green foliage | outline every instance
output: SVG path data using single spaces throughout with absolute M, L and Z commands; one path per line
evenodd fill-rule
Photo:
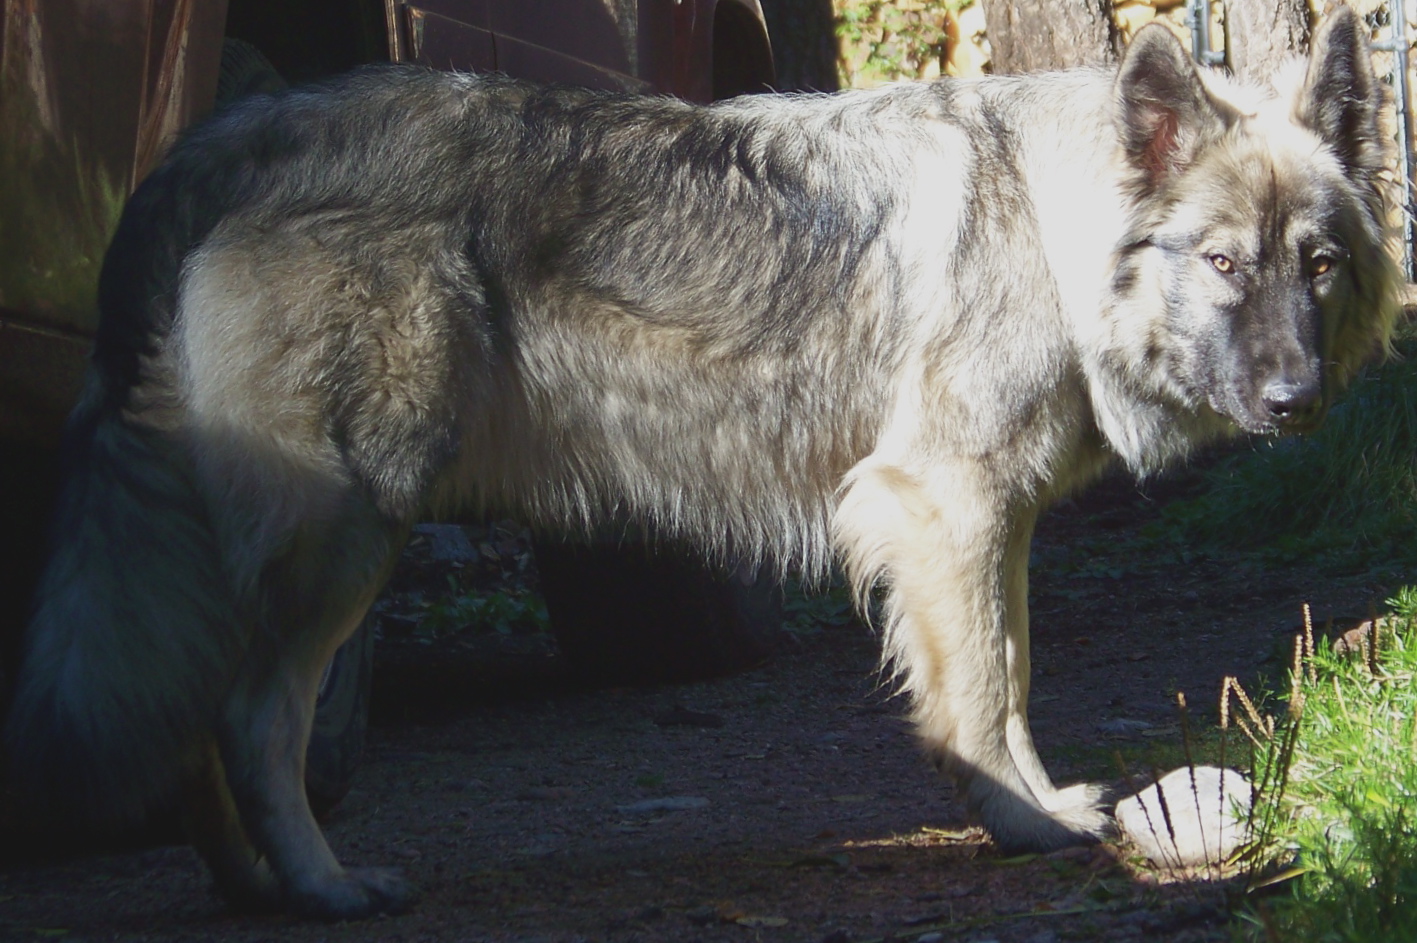
M 449 594 L 428 605 L 426 613 L 414 631 L 414 636 L 426 642 L 463 632 L 494 632 L 501 635 L 521 633 L 541 633 L 549 631 L 549 618 L 544 602 L 539 595 L 525 590 L 512 588 L 484 592 L 463 590 L 454 576 L 448 576 Z
M 849 590 L 839 579 L 826 588 L 818 591 L 809 591 L 795 579 L 787 582 L 784 587 L 783 616 L 783 628 L 797 636 L 817 634 L 826 628 L 847 624 L 855 619 L 855 613 Z
M 41 119 L 32 93 L 11 70 L 0 75 L 0 170 L 0 180 L 9 181 L 0 188 L 0 305 L 31 312 L 44 312 L 50 321 L 90 329 L 95 321 L 98 273 L 109 238 L 116 225 L 127 194 L 122 181 L 67 139 L 50 135 Z
M 1183 538 L 1213 547 L 1257 552 L 1272 562 L 1314 561 L 1333 568 L 1360 569 L 1378 565 L 1411 565 L 1417 562 L 1417 477 L 1414 473 L 1417 442 L 1417 347 L 1410 339 L 1403 346 L 1408 357 L 1391 362 L 1360 381 L 1334 409 L 1322 430 L 1310 436 L 1258 441 L 1249 450 L 1229 457 L 1207 474 L 1207 490 L 1196 499 L 1174 503 L 1165 510 L 1166 520 Z
M 975 0 L 836 0 L 836 31 L 839 41 L 838 66 L 843 87 L 869 86 L 902 79 L 927 77 L 932 63 L 942 67 L 947 52 L 946 13 L 970 7 Z
M 1289 711 L 1269 741 L 1271 747 L 1256 774 L 1263 787 L 1252 819 L 1263 828 L 1263 860 L 1273 865 L 1295 864 L 1289 894 L 1257 902 L 1248 915 L 1250 938 L 1353 942 L 1406 940 L 1417 923 L 1417 725 L 1417 691 L 1412 682 L 1417 670 L 1417 591 L 1407 589 L 1391 602 L 1399 616 L 1382 624 L 1378 649 L 1359 654 L 1338 655 L 1327 642 L 1314 646 L 1292 680 Z

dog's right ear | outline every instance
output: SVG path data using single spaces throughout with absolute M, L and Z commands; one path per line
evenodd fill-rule
M 1367 28 L 1360 16 L 1350 7 L 1339 7 L 1327 19 L 1316 35 L 1302 92 L 1295 106 L 1295 116 L 1299 123 L 1311 129 L 1333 149 L 1350 173 L 1373 177 L 1387 166 L 1387 145 L 1381 128 L 1380 113 L 1385 97 L 1382 84 L 1373 68 Z
M 1114 122 L 1128 160 L 1145 174 L 1148 185 L 1155 187 L 1185 170 L 1210 138 L 1227 124 L 1219 107 L 1209 96 L 1196 69 L 1180 42 L 1164 27 L 1158 24 L 1141 28 L 1127 48 L 1114 85 Z

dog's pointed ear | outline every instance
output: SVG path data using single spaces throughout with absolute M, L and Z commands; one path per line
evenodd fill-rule
M 1359 15 L 1351 7 L 1341 6 L 1328 17 L 1315 37 L 1304 83 L 1294 109 L 1294 120 L 1315 133 L 1332 148 L 1349 171 L 1368 174 L 1375 173 L 1383 168 L 1387 151 L 1379 121 L 1383 98 L 1383 88 L 1373 68 L 1367 28 Z
M 1124 151 L 1133 165 L 1145 172 L 1149 185 L 1156 186 L 1186 169 L 1212 135 L 1226 126 L 1223 114 L 1207 92 L 1194 64 L 1176 37 L 1160 24 L 1141 29 L 1130 43 L 1118 71 L 1114 89 L 1114 120 Z

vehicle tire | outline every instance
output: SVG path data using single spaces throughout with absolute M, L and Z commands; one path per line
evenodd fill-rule
M 782 600 L 779 584 L 757 572 L 726 573 L 710 568 L 685 549 L 662 545 L 653 550 L 644 541 L 571 543 L 538 536 L 533 545 L 553 633 L 572 673 L 595 684 L 649 684 L 703 679 L 732 673 L 765 662 L 781 640 Z
M 331 810 L 347 795 L 360 763 L 367 734 L 375 645 L 374 619 L 367 616 L 351 638 L 338 649 L 325 670 L 321 683 L 306 758 L 305 785 L 312 809 L 319 818 Z

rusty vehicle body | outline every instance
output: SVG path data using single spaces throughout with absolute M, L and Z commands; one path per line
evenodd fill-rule
M 774 72 L 759 0 L 0 0 L 0 429 L 0 533 L 10 566 L 0 568 L 0 711 L 4 703 L 32 587 L 38 576 L 64 418 L 76 398 L 97 320 L 96 289 L 103 254 L 126 198 L 181 129 L 213 108 L 231 41 L 257 50 L 284 81 L 313 80 L 373 61 L 418 62 L 438 69 L 505 72 L 516 77 L 620 90 L 671 94 L 701 102 L 770 87 Z

